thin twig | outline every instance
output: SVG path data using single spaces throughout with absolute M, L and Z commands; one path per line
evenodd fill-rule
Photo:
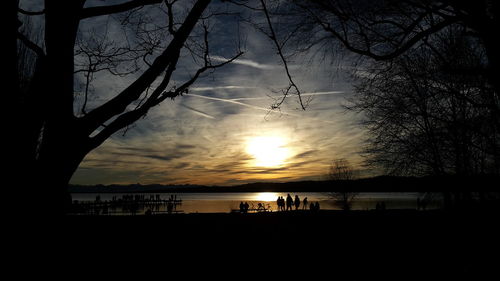
M 299 99 L 300 104 L 302 109 L 305 110 L 306 108 L 302 100 L 301 95 L 301 91 L 293 80 L 289 70 L 288 64 L 283 53 L 282 48 L 279 43 L 271 21 L 270 16 L 265 3 L 265 0 L 261 0 L 262 10 L 265 14 L 269 29 L 270 35 L 266 33 L 270 39 L 274 42 L 275 46 L 284 66 L 286 74 L 290 84 L 283 93 L 283 97 L 280 101 L 276 103 L 271 106 L 272 109 L 278 109 L 283 103 L 289 94 L 292 89 L 294 89 Z

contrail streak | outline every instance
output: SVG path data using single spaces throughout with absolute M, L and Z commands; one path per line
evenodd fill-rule
M 198 115 L 199 115 L 206 118 L 212 119 L 216 119 L 215 117 L 208 114 L 204 112 L 188 106 L 186 105 L 181 104 L 182 107 L 186 108 L 191 111 Z
M 270 108 L 261 107 L 248 104 L 233 100 L 214 97 L 210 97 L 191 93 L 191 94 L 186 95 L 183 97 L 196 97 L 211 100 L 223 102 L 230 103 L 262 111 L 271 112 Z M 280 111 L 280 114 L 286 115 L 294 117 L 309 119 L 316 121 L 324 122 L 326 123 L 333 124 L 337 124 L 334 122 L 320 119 L 312 117 L 309 117 L 288 112 Z

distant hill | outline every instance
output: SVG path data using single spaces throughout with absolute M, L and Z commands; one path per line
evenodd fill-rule
M 92 186 L 78 185 L 70 185 L 69 190 L 73 193 L 134 193 L 138 192 L 153 193 L 157 193 L 168 192 L 172 193 L 193 192 L 308 192 L 317 192 L 356 191 L 375 192 L 379 191 L 408 192 L 442 191 L 500 191 L 500 176 L 476 176 L 472 177 L 452 176 L 430 177 L 408 177 L 380 176 L 378 177 L 368 178 L 349 181 L 303 181 L 279 183 L 267 182 L 261 182 L 230 186 L 177 185 L 162 185 L 158 184 L 144 185 L 140 184 L 122 185 L 96 185 Z

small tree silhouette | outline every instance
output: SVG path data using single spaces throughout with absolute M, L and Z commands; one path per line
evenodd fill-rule
M 328 176 L 330 181 L 332 181 L 332 185 L 337 185 L 337 191 L 332 192 L 328 195 L 335 200 L 335 204 L 342 208 L 343 210 L 347 211 L 351 209 L 353 200 L 359 194 L 350 190 L 347 182 L 354 179 L 354 172 L 351 165 L 349 164 L 348 160 L 343 158 L 339 159 L 333 160 L 330 166 Z

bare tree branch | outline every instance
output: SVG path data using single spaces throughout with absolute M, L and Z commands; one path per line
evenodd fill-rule
M 43 57 L 45 56 L 45 51 L 39 46 L 30 40 L 22 34 L 18 32 L 17 35 L 18 39 L 30 49 L 38 55 L 38 56 Z
M 487 77 L 473 73 L 449 71 L 454 69 L 475 68 L 485 64 L 484 53 L 476 38 L 468 36 L 466 30 L 459 26 L 453 26 L 434 36 L 432 44 L 426 40 L 399 57 L 389 61 L 373 62 L 365 71 L 368 75 L 356 77 L 354 108 L 363 113 L 364 119 L 363 124 L 367 130 L 367 145 L 365 149 L 367 164 L 386 169 L 388 173 L 414 175 L 471 174 L 491 173 L 497 168 L 495 161 L 498 146 L 495 113 L 498 103 L 491 103 L 490 97 L 493 91 L 486 81 Z
M 80 13 L 80 19 L 82 19 L 99 16 L 107 15 L 124 12 L 140 7 L 147 5 L 158 4 L 163 2 L 163 0 L 131 0 L 131 1 L 120 4 L 115 5 L 103 6 L 84 8 Z
M 399 44 L 395 49 L 390 50 L 390 52 L 386 54 L 379 54 L 375 53 L 370 49 L 376 43 L 365 37 L 365 42 L 366 46 L 364 50 L 354 46 L 352 40 L 350 40 L 347 34 L 347 30 L 343 30 L 343 34 L 333 28 L 330 23 L 324 21 L 314 12 L 308 7 L 303 5 L 299 5 L 314 19 L 316 23 L 322 27 L 322 29 L 330 34 L 335 38 L 339 40 L 346 49 L 354 53 L 369 57 L 379 61 L 384 60 L 389 60 L 397 57 L 404 53 L 411 48 L 418 42 L 429 36 L 458 21 L 458 18 L 454 17 L 448 17 L 437 23 L 417 33 L 412 37 L 403 43 Z M 409 36 L 419 23 L 419 21 L 423 19 L 423 15 L 419 19 L 410 24 L 404 29 L 405 33 L 405 36 Z M 389 21 L 381 21 L 385 23 Z M 380 21 L 375 23 L 381 23 Z
M 174 22 L 173 9 L 172 7 L 173 5 L 177 0 L 171 2 L 165 1 L 165 4 L 167 8 L 168 22 L 168 30 L 171 35 L 175 35 L 176 32 L 174 28 Z
M 45 14 L 45 9 L 44 9 L 40 11 L 28 11 L 21 8 L 18 8 L 18 12 L 28 16 L 41 15 Z
M 162 92 L 159 90 L 165 87 L 169 83 L 164 83 L 168 79 L 164 79 L 161 86 L 155 90 L 143 105 L 136 109 L 125 113 L 121 115 L 109 124 L 104 127 L 91 141 L 93 148 L 98 146 L 113 134 L 138 120 L 143 116 L 153 107 L 159 104 L 168 98 L 173 99 L 176 97 L 188 92 L 188 88 L 196 81 L 201 74 L 210 69 L 216 69 L 232 62 L 242 55 L 244 53 L 240 52 L 232 58 L 222 63 L 215 65 L 207 65 L 197 70 L 197 71 L 193 77 L 179 87 L 171 91 L 166 92 Z
M 198 0 L 194 5 L 174 37 L 168 46 L 154 61 L 151 66 L 141 76 L 114 98 L 90 112 L 84 117 L 83 121 L 89 133 L 92 132 L 112 117 L 123 112 L 131 102 L 139 98 L 142 93 L 172 62 L 177 60 L 180 51 L 203 12 L 211 0 Z
M 301 108 L 305 111 L 305 105 L 302 100 L 301 96 L 301 92 L 300 90 L 292 78 L 289 69 L 287 61 L 284 56 L 282 49 L 282 47 L 278 41 L 277 37 L 272 24 L 268 10 L 266 6 L 265 0 L 261 0 L 262 10 L 266 18 L 269 29 L 270 34 L 266 33 L 273 42 L 284 66 L 287 77 L 290 84 L 283 93 L 283 96 L 281 100 L 270 107 L 273 109 L 278 109 L 283 103 L 289 94 L 292 89 L 294 89 L 297 96 L 298 96 Z
M 234 56 L 221 63 L 212 65 L 209 53 L 208 28 L 204 23 L 204 40 L 203 67 L 199 68 L 193 76 L 179 87 L 175 87 L 169 91 L 164 91 L 169 84 L 171 76 L 175 69 L 178 57 L 177 53 L 176 59 L 169 64 L 166 73 L 158 87 L 153 92 L 150 97 L 148 97 L 144 103 L 133 110 L 125 113 L 121 115 L 107 126 L 92 139 L 93 146 L 98 146 L 110 136 L 119 130 L 127 126 L 136 121 L 143 116 L 153 107 L 159 104 L 168 98 L 173 99 L 178 96 L 188 93 L 188 89 L 199 77 L 201 75 L 208 70 L 211 70 L 222 67 L 232 62 L 242 55 L 244 53 L 240 51 Z

